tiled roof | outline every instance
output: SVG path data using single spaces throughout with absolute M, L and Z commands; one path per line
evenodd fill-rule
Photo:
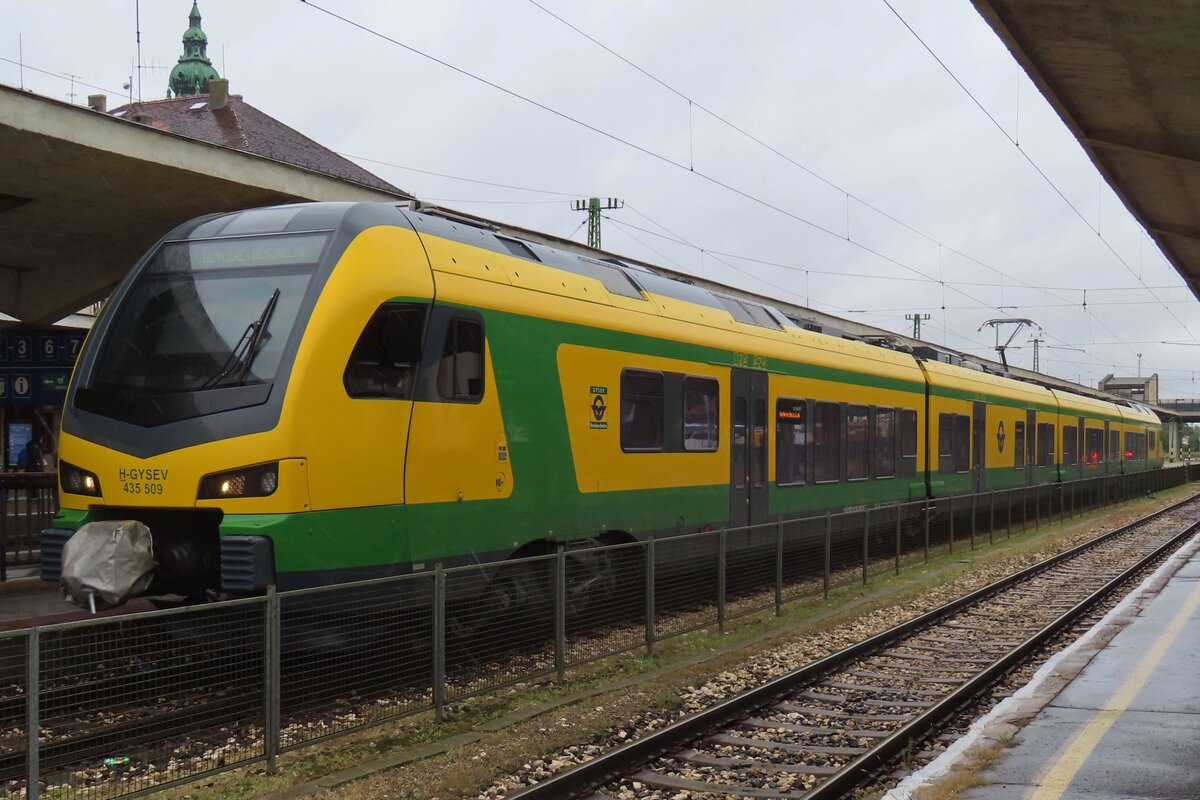
M 405 192 L 247 103 L 238 95 L 230 95 L 225 106 L 219 109 L 209 109 L 207 94 L 161 100 L 137 102 L 114 109 L 110 114 L 128 119 L 139 113 L 150 117 L 150 126 L 168 132 L 265 157 L 387 192 L 410 196 Z

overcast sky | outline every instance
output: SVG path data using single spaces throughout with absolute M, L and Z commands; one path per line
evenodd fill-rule
M 922 338 L 990 357 L 996 334 L 980 324 L 1007 315 L 1032 319 L 1042 327 L 1041 371 L 1093 385 L 1106 374 L 1137 374 L 1159 373 L 1163 397 L 1199 397 L 1200 348 L 1161 342 L 1198 342 L 1200 309 L 1175 272 L 1101 179 L 1077 143 L 967 0 L 892 0 L 892 5 L 1003 128 L 1003 133 L 930 55 L 884 1 L 666 2 L 532 0 L 316 1 L 318 5 L 452 66 L 446 66 L 332 17 L 301 0 L 200 0 L 213 65 L 248 102 L 419 197 L 510 223 L 584 241 L 583 215 L 570 208 L 572 197 L 614 196 L 626 202 L 603 222 L 604 248 L 895 331 L 912 331 L 905 313 L 929 313 Z M 131 76 L 137 98 L 135 0 L 0 0 L 0 81 L 68 101 L 73 73 L 76 103 L 102 86 L 114 107 Z M 192 0 L 141 0 L 141 97 L 163 98 L 168 71 L 178 58 Z M 1014 366 L 1032 367 L 1034 333 L 1023 331 L 1008 354 Z M 604 132 L 607 136 L 463 74 L 468 73 Z M 551 16 L 551 12 L 630 61 L 661 84 Z M 775 154 L 706 113 L 701 106 L 771 146 Z M 1070 205 L 1033 169 L 1022 150 L 1048 175 Z

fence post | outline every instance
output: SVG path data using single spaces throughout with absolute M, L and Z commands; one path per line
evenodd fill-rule
M 863 514 L 864 518 L 862 548 L 862 582 L 864 586 L 868 584 L 869 543 L 869 509 L 864 509 Z
M 976 532 L 977 504 L 978 494 L 973 492 L 971 496 L 971 519 L 970 548 L 973 552 L 976 546 Z
M 896 504 L 895 546 L 894 560 L 895 562 L 895 574 L 900 575 L 901 564 L 902 528 L 902 514 L 903 504 Z
M 556 553 L 554 579 L 554 651 L 556 678 L 557 682 L 561 683 L 565 681 L 566 637 L 566 570 L 567 566 L 565 548 L 560 544 Z
M 725 633 L 726 611 L 726 552 L 727 532 L 726 528 L 721 528 L 718 535 L 718 576 L 717 607 L 718 627 L 719 633 L 722 637 Z
M 955 498 L 952 494 L 949 498 L 949 553 L 953 555 L 954 551 L 955 522 L 954 519 L 954 502 Z
M 27 734 L 26 751 L 27 799 L 38 800 L 40 793 L 39 775 L 40 757 L 40 689 L 39 685 L 40 671 L 40 629 L 35 627 L 30 630 L 27 638 L 26 667 L 26 730 Z
M 277 772 L 276 761 L 280 743 L 281 662 L 280 641 L 280 604 L 275 585 L 271 583 L 268 587 L 264 609 L 264 640 L 263 645 L 264 691 L 264 752 L 267 774 L 274 776 Z
M 647 540 L 645 555 L 645 584 L 644 588 L 645 606 L 645 634 L 646 654 L 647 658 L 654 658 L 654 645 L 656 636 L 655 627 L 655 541 L 653 537 Z
M 432 688 L 435 719 L 438 724 L 443 723 L 445 699 L 445 653 L 446 649 L 445 610 L 445 575 L 443 565 L 439 562 L 435 567 L 434 577 L 433 618 Z
M 824 597 L 828 601 L 830 590 L 831 566 L 831 549 L 832 527 L 832 520 L 830 512 L 826 512 L 825 525 L 824 550 L 824 568 L 823 573 Z
M 988 540 L 989 546 L 994 544 L 995 508 L 996 492 L 994 491 L 989 492 L 989 513 Z
M 784 550 L 784 520 L 781 518 L 778 523 L 777 528 L 776 548 L 775 571 L 775 608 L 777 617 L 782 615 L 783 564 Z
M 930 520 L 930 500 L 927 496 L 923 501 L 923 518 L 924 540 L 924 563 L 928 565 L 929 561 Z
M 1028 486 L 1024 486 L 1021 488 L 1022 510 L 1021 520 L 1022 522 L 1022 534 L 1027 533 L 1028 499 Z
M 1033 486 L 1033 490 L 1035 503 L 1035 532 L 1040 531 L 1040 494 L 1037 486 Z
M 1013 499 L 1013 492 L 1010 488 L 1006 493 L 1007 518 L 1006 531 L 1006 538 L 1011 538 L 1013 523 L 1012 525 L 1013 508 L 1014 504 Z

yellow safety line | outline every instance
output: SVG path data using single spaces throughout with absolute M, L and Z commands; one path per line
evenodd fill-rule
M 1163 632 L 1157 638 L 1129 676 L 1116 692 L 1111 696 L 1068 743 L 1059 759 L 1044 774 L 1039 784 L 1028 796 L 1028 800 L 1059 800 L 1102 737 L 1128 708 L 1190 618 L 1200 606 L 1200 583 L 1197 586 Z

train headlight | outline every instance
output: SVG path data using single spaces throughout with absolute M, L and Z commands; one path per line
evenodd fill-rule
M 62 490 L 68 493 L 89 496 L 100 496 L 101 492 L 98 477 L 93 473 L 79 468 L 67 462 L 59 460 L 59 477 Z
M 197 499 L 219 499 L 268 496 L 274 493 L 278 486 L 278 463 L 274 462 L 205 476 L 201 480 Z

